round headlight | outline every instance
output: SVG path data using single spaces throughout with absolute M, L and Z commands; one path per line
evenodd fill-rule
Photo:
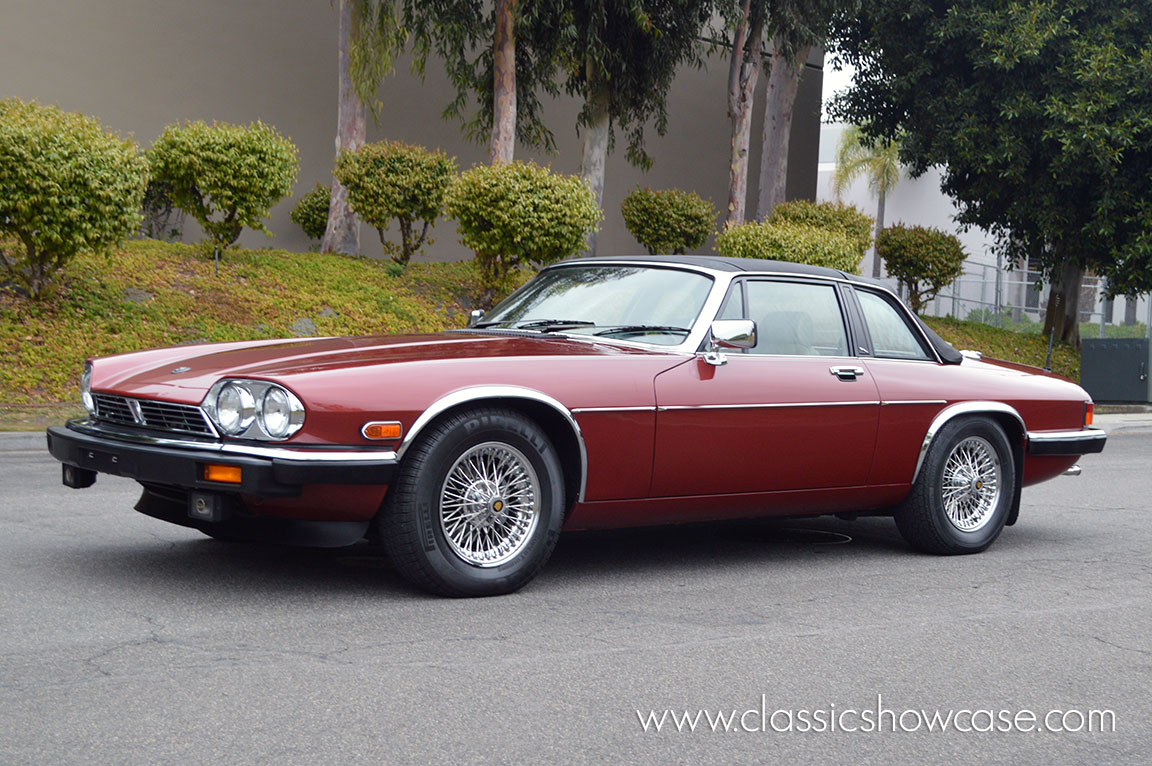
M 234 383 L 229 383 L 220 390 L 216 402 L 216 414 L 219 425 L 225 433 L 233 435 L 243 432 L 251 425 L 255 417 L 255 401 L 253 395 L 246 389 Z
M 260 414 L 262 428 L 270 437 L 279 438 L 287 436 L 290 430 L 292 411 L 291 404 L 287 392 L 277 387 L 269 387 L 262 398 Z
M 81 379 L 81 394 L 82 404 L 89 413 L 95 415 L 95 403 L 91 391 L 92 368 L 91 364 L 86 364 L 83 371 Z

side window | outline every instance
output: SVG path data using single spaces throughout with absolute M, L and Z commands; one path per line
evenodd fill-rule
M 931 359 L 915 334 L 897 308 L 884 298 L 877 294 L 862 290 L 856 290 L 872 341 L 874 356 L 879 357 L 924 360 Z
M 750 353 L 773 355 L 843 356 L 849 353 L 843 317 L 834 286 L 830 285 L 777 281 L 750 280 L 746 282 L 747 294 L 747 316 L 756 322 L 758 341 Z
M 743 294 L 743 288 L 740 281 L 735 281 L 731 286 L 723 307 L 717 318 L 721 320 L 737 319 L 741 319 L 745 318 Z

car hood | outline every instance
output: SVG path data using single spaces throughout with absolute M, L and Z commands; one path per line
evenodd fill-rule
M 448 332 L 436 334 L 276 340 L 192 345 L 123 354 L 94 361 L 92 389 L 103 392 L 197 404 L 212 385 L 223 377 L 246 377 L 284 381 L 296 375 L 357 367 L 505 357 L 590 357 L 666 354 L 662 351 L 607 342 L 570 339 L 558 334 L 524 336 L 473 332 Z

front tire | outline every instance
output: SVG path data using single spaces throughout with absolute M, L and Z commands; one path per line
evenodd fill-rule
M 380 538 L 397 571 L 412 584 L 437 594 L 452 596 L 487 596 L 514 592 L 532 579 L 544 565 L 556 544 L 564 516 L 564 485 L 562 468 L 552 443 L 540 427 L 519 412 L 501 408 L 480 408 L 454 414 L 431 426 L 409 450 L 376 522 Z
M 975 553 L 987 549 L 1001 533 L 1012 505 L 1017 477 L 1010 444 L 1002 428 L 994 421 L 985 417 L 969 417 L 948 422 L 938 433 L 932 443 L 911 493 L 896 509 L 895 520 L 900 533 L 911 546 L 923 552 L 944 555 Z

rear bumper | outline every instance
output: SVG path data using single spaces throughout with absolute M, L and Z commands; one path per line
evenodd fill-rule
M 1107 438 L 1105 431 L 1095 428 L 1086 428 L 1077 430 L 1066 431 L 1028 432 L 1028 454 L 1039 456 L 1076 456 L 1102 452 Z
M 179 440 L 169 436 L 115 429 L 84 419 L 69 422 L 66 427 L 50 427 L 47 431 L 48 450 L 62 464 L 88 471 L 126 477 L 142 482 L 217 492 L 241 493 L 267 498 L 299 496 L 303 485 L 388 485 L 399 467 L 395 452 L 368 450 L 270 447 L 205 440 Z M 240 483 L 209 481 L 204 478 L 205 464 L 240 467 Z

